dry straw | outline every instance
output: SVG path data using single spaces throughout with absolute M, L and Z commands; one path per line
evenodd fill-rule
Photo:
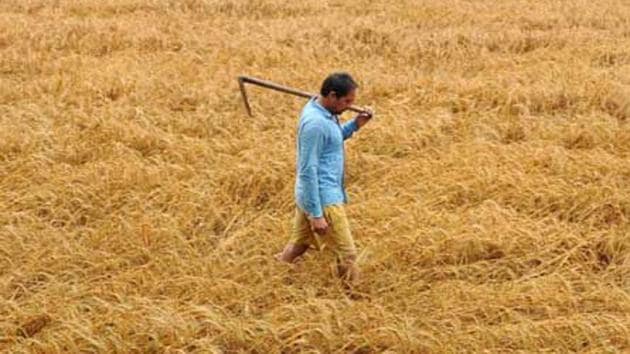
M 0 352 L 197 352 L 201 353 L 386 352 L 622 352 L 630 349 L 630 44 L 630 8 L 621 1 L 418 1 L 142 0 L 5 0 L 0 3 Z M 235 77 L 247 73 L 313 92 L 327 73 L 340 68 L 354 73 L 361 85 L 357 103 L 375 106 L 379 115 L 347 144 L 350 215 L 364 276 L 357 288 L 363 300 L 349 300 L 331 272 L 331 254 L 314 252 L 294 267 L 281 266 L 272 257 L 287 241 L 293 207 L 295 121 L 303 100 L 255 88 L 250 89 L 255 119 L 246 117 Z

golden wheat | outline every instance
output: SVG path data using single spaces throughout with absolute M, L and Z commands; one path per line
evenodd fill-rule
M 8 352 L 169 352 L 257 353 L 328 352 L 621 352 L 630 350 L 630 7 L 622 1 L 403 1 L 157 0 L 5 0 L 0 3 L 0 350 Z M 235 77 L 245 73 L 314 92 L 330 71 L 349 70 L 361 83 L 357 104 L 375 106 L 378 116 L 347 144 L 348 209 L 364 275 L 357 288 L 364 298 L 350 301 L 335 278 L 329 252 L 312 252 L 298 265 L 285 267 L 272 258 L 287 242 L 293 208 L 295 126 L 303 100 L 252 87 L 248 90 L 255 117 L 246 117 Z

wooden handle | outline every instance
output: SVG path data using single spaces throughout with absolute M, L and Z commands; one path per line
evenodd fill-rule
M 263 87 L 286 93 L 306 98 L 312 98 L 318 96 L 315 94 L 303 91 L 289 87 L 277 84 L 269 81 L 247 76 L 239 76 L 238 79 L 240 87 L 245 103 L 246 109 L 251 117 L 251 109 L 249 105 L 247 95 L 244 86 L 245 83 L 249 83 L 257 85 Z M 366 110 L 360 107 L 350 106 L 348 109 L 357 113 L 366 112 Z

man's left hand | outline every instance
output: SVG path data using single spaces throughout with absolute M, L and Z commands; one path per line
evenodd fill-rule
M 357 125 L 359 129 L 364 125 L 370 120 L 371 120 L 374 114 L 374 112 L 370 107 L 366 108 L 366 111 L 359 113 L 355 118 Z

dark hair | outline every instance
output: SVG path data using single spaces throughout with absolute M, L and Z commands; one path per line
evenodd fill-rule
M 342 72 L 337 72 L 329 75 L 323 82 L 320 90 L 320 94 L 325 97 L 331 92 L 334 91 L 337 97 L 343 97 L 358 87 L 357 83 L 354 80 L 348 73 Z

